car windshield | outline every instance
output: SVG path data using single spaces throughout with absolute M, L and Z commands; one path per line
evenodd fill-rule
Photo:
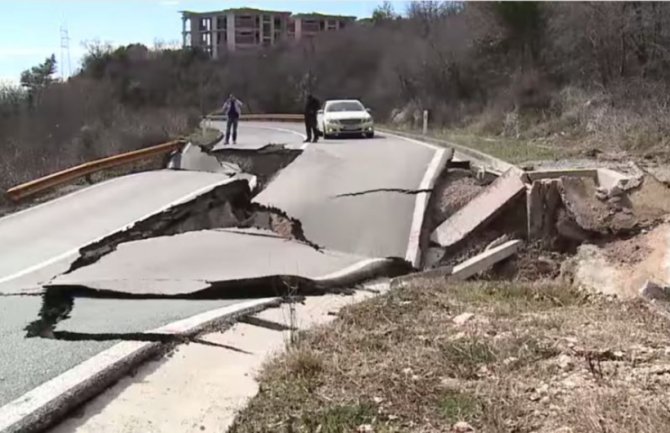
M 326 112 L 336 112 L 357 111 L 365 111 L 364 107 L 360 102 L 356 101 L 343 101 L 339 102 L 334 102 L 327 105 Z

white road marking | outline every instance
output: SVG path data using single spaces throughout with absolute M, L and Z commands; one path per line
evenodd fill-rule
M 57 255 L 39 263 L 7 276 L 0 278 L 0 284 L 13 280 L 48 266 L 73 255 L 77 254 L 80 249 L 85 246 L 99 241 L 115 233 L 128 229 L 138 222 L 160 213 L 175 205 L 180 204 L 209 191 L 219 186 L 233 181 L 238 179 L 232 178 L 227 178 L 217 182 L 213 183 L 181 197 L 158 209 L 115 230 L 113 230 L 104 235 L 84 243 L 77 247 Z M 252 182 L 250 181 L 250 188 Z
M 72 398 L 82 394 L 97 393 L 119 376 L 123 375 L 133 367 L 139 364 L 161 348 L 161 343 L 153 342 L 124 341 L 98 354 L 28 392 L 20 397 L 0 408 L 0 432 L 17 432 L 35 428 L 36 423 L 58 411 L 71 407 L 82 402 Z M 216 322 L 258 312 L 279 302 L 279 298 L 265 298 L 243 302 L 202 313 L 147 332 L 173 335 L 192 334 Z
M 446 148 L 444 147 L 435 145 L 430 143 L 424 142 L 417 140 L 394 134 L 389 132 L 384 131 L 380 133 L 383 135 L 381 136 L 387 136 L 391 137 L 416 144 L 422 145 L 422 146 L 430 148 L 434 150 L 443 150 Z
M 96 184 L 77 190 L 65 195 L 39 204 L 5 216 L 0 219 L 0 224 L 5 222 L 16 217 L 41 208 L 47 207 L 54 204 L 79 195 L 85 192 L 88 192 L 116 180 L 115 177 Z M 136 176 L 142 173 L 135 173 L 127 176 Z
M 297 131 L 285 128 L 266 126 L 264 126 L 253 124 L 248 125 L 248 127 L 275 131 L 289 133 L 296 135 L 300 137 L 304 140 L 306 139 L 306 135 Z M 303 143 L 298 149 L 303 150 L 308 147 L 310 143 Z

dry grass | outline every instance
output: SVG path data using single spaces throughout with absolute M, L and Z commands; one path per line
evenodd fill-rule
M 58 148 L 48 149 L 29 143 L 22 149 L 17 149 L 9 154 L 8 158 L 0 160 L 0 186 L 2 192 L 11 187 L 88 161 L 169 141 L 189 130 L 189 125 L 186 114 L 166 110 L 145 113 L 137 116 L 121 115 L 110 128 L 83 128 L 71 141 L 67 148 L 67 152 L 60 152 Z M 166 162 L 165 154 L 128 165 L 98 172 L 36 197 L 17 204 L 11 202 L 4 194 L 0 193 L 0 217 L 58 197 L 88 186 L 111 178 L 139 172 L 165 168 Z M 191 135 L 197 140 L 213 140 L 213 131 L 198 129 Z M 38 150 L 42 152 L 39 158 L 34 157 Z
M 456 421 L 465 421 L 483 432 L 600 432 L 617 433 L 670 431 L 670 349 L 667 342 L 667 323 L 654 314 L 643 304 L 593 298 L 553 285 L 502 283 L 470 283 L 457 286 L 426 280 L 393 289 L 388 295 L 344 309 L 335 323 L 307 334 L 285 355 L 268 363 L 260 376 L 260 393 L 239 416 L 230 432 L 350 432 L 369 424 L 375 432 L 447 432 Z M 461 326 L 452 320 L 463 312 L 474 315 Z

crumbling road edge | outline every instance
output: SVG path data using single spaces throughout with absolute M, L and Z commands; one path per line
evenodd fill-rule
M 30 391 L 17 399 L 0 408 L 0 433 L 29 433 L 43 430 L 57 421 L 71 409 L 100 393 L 113 383 L 150 357 L 157 355 L 169 347 L 156 342 L 145 342 L 125 341 L 87 360 L 68 371 Z M 253 314 L 280 303 L 280 298 L 266 298 L 246 302 L 203 313 L 184 320 L 181 320 L 148 332 L 185 336 L 193 335 L 209 327 L 234 320 L 238 317 Z

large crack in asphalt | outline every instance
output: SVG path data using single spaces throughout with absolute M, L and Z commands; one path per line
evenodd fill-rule
M 211 150 L 205 149 L 205 151 L 214 156 L 221 162 L 231 163 L 240 167 L 243 172 L 252 174 L 257 177 L 257 187 L 254 193 L 256 194 L 263 190 L 280 172 L 294 161 L 304 151 L 297 149 L 291 149 L 282 144 L 269 144 L 259 149 L 244 149 L 226 148 L 215 150 Z
M 334 196 L 335 198 L 350 197 L 360 196 L 369 194 L 386 192 L 399 193 L 410 195 L 416 195 L 424 193 L 432 193 L 433 189 L 415 189 L 393 188 L 377 188 L 358 192 L 338 194 L 339 195 Z

